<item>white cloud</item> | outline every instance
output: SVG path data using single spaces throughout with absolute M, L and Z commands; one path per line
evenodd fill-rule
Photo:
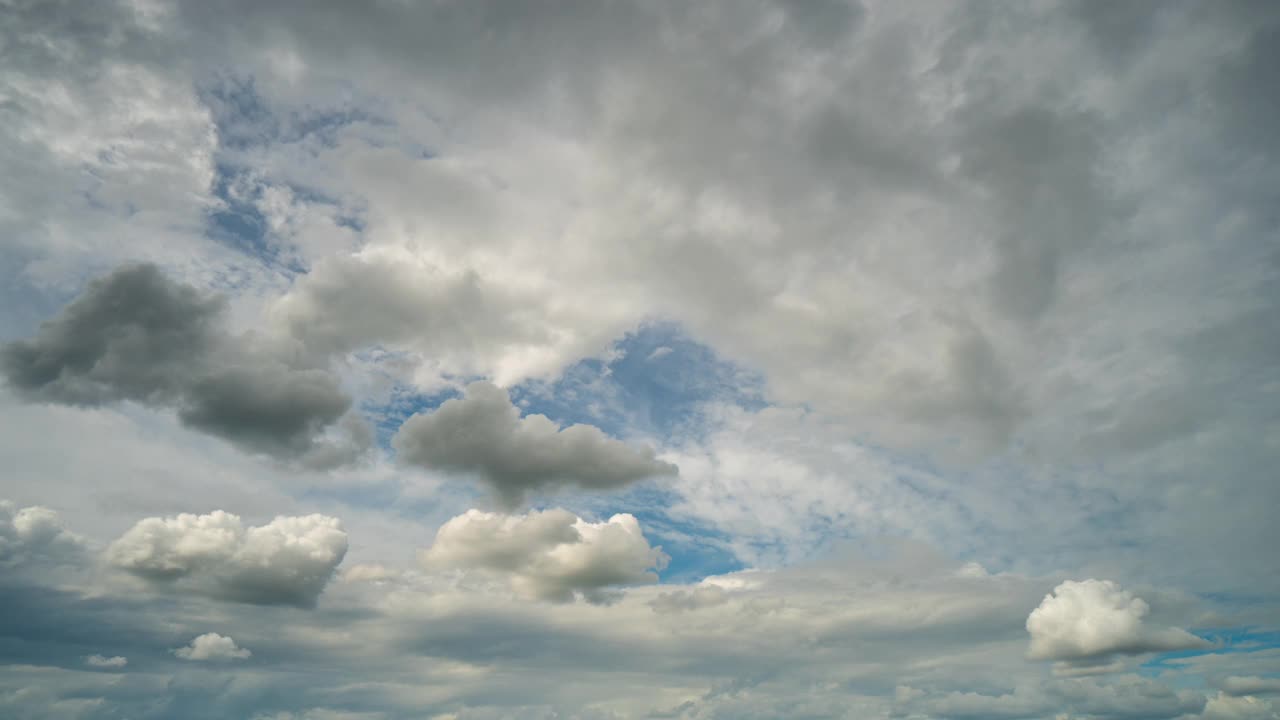
M 1234 696 L 1223 693 L 1209 699 L 1201 716 L 1205 720 L 1275 720 L 1280 717 L 1280 711 L 1267 700 L 1250 696 Z
M 463 398 L 448 400 L 434 411 L 415 415 L 405 422 L 392 441 L 400 461 L 442 471 L 476 475 L 490 487 L 507 507 L 517 506 L 527 493 L 568 485 L 589 489 L 614 489 L 652 476 L 677 474 L 676 466 L 656 459 L 652 448 L 637 448 L 611 438 L 594 426 L 577 424 L 564 429 L 541 414 L 522 417 L 505 390 L 485 381 L 468 385 Z
M 31 564 L 56 565 L 73 561 L 81 555 L 85 541 L 77 535 L 66 530 L 59 521 L 57 513 L 48 508 L 37 506 L 18 508 L 10 501 L 0 499 L 0 567 L 13 568 Z
M 347 535 L 338 519 L 317 514 L 297 517 L 277 517 L 264 526 L 245 527 L 238 516 L 219 510 L 206 515 L 183 514 L 167 518 L 148 518 L 138 522 L 107 549 L 106 556 L 111 565 L 158 584 L 172 584 L 186 590 L 228 600 L 258 604 L 285 604 L 312 606 L 348 550 Z
M 128 663 L 127 657 L 121 656 L 116 656 L 108 657 L 98 654 L 93 654 L 84 658 L 86 664 L 93 667 L 118 669 L 125 667 Z
M 250 650 L 238 647 L 232 638 L 211 632 L 198 636 L 187 646 L 175 649 L 174 654 L 180 659 L 192 661 L 226 661 L 250 658 L 252 654 Z
M 1212 644 L 1179 628 L 1152 628 L 1143 623 L 1149 611 L 1149 605 L 1111 581 L 1088 579 L 1081 581 L 1066 581 L 1057 586 L 1028 616 L 1025 626 L 1031 637 L 1028 655 L 1031 659 L 1065 661 L 1067 671 L 1078 671 L 1096 665 L 1108 669 L 1114 669 L 1102 662 L 1112 655 L 1209 648 Z
M 514 589 L 530 597 L 557 602 L 570 601 L 578 592 L 590 601 L 604 601 L 610 588 L 656 582 L 655 570 L 665 567 L 669 557 L 658 548 L 651 547 L 645 538 L 636 518 L 628 514 L 619 514 L 599 523 L 588 522 L 561 508 L 522 515 L 507 515 L 471 510 L 445 523 L 438 531 L 433 545 L 421 554 L 425 567 L 437 570 L 451 568 L 486 571 L 508 578 Z

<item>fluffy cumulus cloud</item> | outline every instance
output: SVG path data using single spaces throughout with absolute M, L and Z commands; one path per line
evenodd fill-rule
M 1065 661 L 1069 665 L 1085 668 L 1116 655 L 1209 648 L 1211 643 L 1179 628 L 1151 627 L 1143 621 L 1150 609 L 1147 603 L 1111 581 L 1090 579 L 1081 581 L 1066 581 L 1056 587 L 1026 619 L 1026 628 L 1031 637 L 1027 656 L 1032 659 Z
M 634 515 L 618 514 L 603 522 L 594 523 L 584 520 L 565 510 L 555 509 L 521 515 L 506 515 L 473 510 L 447 521 L 439 530 L 431 547 L 421 554 L 422 563 L 429 569 L 453 569 L 485 571 L 507 577 L 517 591 L 534 598 L 558 602 L 571 601 L 578 592 L 589 601 L 601 601 L 608 598 L 607 590 L 622 586 L 652 583 L 658 579 L 654 571 L 664 568 L 669 558 L 660 548 L 651 547 Z
M 324 516 L 277 517 L 266 525 L 246 527 L 238 516 L 218 510 L 206 515 L 183 514 L 166 518 L 147 518 L 136 524 L 107 548 L 106 557 L 110 565 L 158 585 L 171 585 L 182 589 L 232 601 L 256 604 L 283 604 L 312 607 L 348 550 L 348 537 L 338 519 Z
M 652 448 L 637 448 L 605 435 L 598 427 L 580 424 L 564 428 L 541 414 L 522 416 L 505 390 L 485 381 L 469 384 L 462 398 L 448 400 L 435 410 L 410 417 L 396 434 L 393 443 L 400 460 L 430 469 L 476 476 L 488 485 L 506 507 L 515 506 L 530 492 L 569 485 L 581 488 L 602 490 L 619 488 L 647 477 L 677 474 L 675 465 L 656 459 Z
M 293 368 L 254 348 L 251 338 L 230 336 L 220 324 L 223 302 L 168 278 L 153 264 L 126 266 L 90 283 L 83 293 L 43 326 L 33 338 L 11 342 L 0 348 L 0 371 L 17 394 L 29 400 L 77 405 L 97 405 L 124 400 L 175 409 L 182 423 L 225 439 L 248 450 L 286 458 L 304 458 L 317 449 L 317 435 L 345 414 L 352 404 L 333 375 L 318 368 Z
M 251 651 L 239 647 L 231 637 L 224 636 L 211 632 L 199 636 L 193 639 L 189 645 L 174 650 L 174 655 L 182 660 L 195 661 L 226 661 L 246 659 L 252 655 Z
M 35 506 L 20 508 L 10 501 L 0 499 L 0 566 L 10 570 L 31 564 L 43 564 L 56 565 L 74 561 L 79 558 L 84 549 L 84 542 L 82 538 L 63 527 L 56 512 L 46 507 Z

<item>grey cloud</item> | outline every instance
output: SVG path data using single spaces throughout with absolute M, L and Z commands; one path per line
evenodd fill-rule
M 128 399 L 152 403 L 175 402 L 195 364 L 218 344 L 214 324 L 221 302 L 201 296 L 195 289 L 170 282 L 154 264 L 121 267 L 105 277 L 91 281 L 81 296 L 67 305 L 57 317 L 43 324 L 35 338 L 6 344 L 0 357 L 0 368 L 13 388 L 31 400 L 90 405 Z
M 263 453 L 304 456 L 312 447 L 317 434 L 343 416 L 351 406 L 351 399 L 342 391 L 333 375 L 323 370 L 293 370 L 281 365 L 264 364 L 259 366 L 234 368 L 213 373 L 197 380 L 187 389 L 179 417 L 185 424 L 221 437 L 249 450 Z
M 468 385 L 463 398 L 448 400 L 432 412 L 414 415 L 398 431 L 392 442 L 401 461 L 434 470 L 479 476 L 507 508 L 517 506 L 528 493 L 569 485 L 592 490 L 615 489 L 649 477 L 677 474 L 676 466 L 656 459 L 652 448 L 638 449 L 609 437 L 592 425 L 576 425 L 563 429 L 543 415 L 521 416 L 505 390 L 485 381 Z
M 505 345 L 544 340 L 534 324 L 521 317 L 525 304 L 500 287 L 487 283 L 474 271 L 453 273 L 415 262 L 411 256 L 328 257 L 304 276 L 272 308 L 277 320 L 310 351 L 321 353 L 343 353 L 381 344 L 423 348 L 434 361 L 441 355 L 485 354 Z
M 0 351 L 0 371 L 18 394 L 29 401 L 91 406 L 130 400 L 156 407 L 175 408 L 184 424 L 222 438 L 247 451 L 288 459 L 304 459 L 328 447 L 321 434 L 347 413 L 352 403 L 331 373 L 319 369 L 291 367 L 254 348 L 252 338 L 231 336 L 222 326 L 223 301 L 169 279 L 153 264 L 125 266 L 91 282 L 82 294 L 42 326 L 34 338 L 7 343 Z M 336 465 L 365 449 L 358 446 L 328 461 Z
M 718 606 L 728 601 L 729 595 L 724 589 L 714 586 L 696 587 L 691 590 L 681 590 L 662 593 L 650 603 L 654 611 L 660 613 L 671 613 L 691 611 Z
M 1159 682 L 1129 674 L 1112 680 L 1062 680 L 1018 688 L 1006 694 L 990 694 L 971 692 L 955 692 L 933 695 L 906 686 L 898 690 L 899 704 L 896 710 L 898 716 L 909 717 L 912 710 L 923 711 L 927 717 L 960 720 L 987 718 L 1005 718 L 1011 720 L 1035 720 L 1041 718 L 1082 716 L 1110 720 L 1160 720 L 1184 717 L 1200 712 L 1205 706 L 1206 699 L 1201 693 L 1174 690 Z
M 1280 694 L 1280 677 L 1236 676 L 1228 676 L 1221 681 L 1219 685 L 1223 691 L 1231 695 L 1253 695 Z

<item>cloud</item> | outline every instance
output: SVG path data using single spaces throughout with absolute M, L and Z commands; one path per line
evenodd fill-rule
M 605 601 L 609 588 L 657 582 L 655 570 L 662 569 L 670 558 L 658 548 L 650 547 L 635 517 L 621 513 L 599 523 L 588 522 L 563 509 L 554 509 L 517 516 L 471 510 L 445 523 L 438 531 L 433 545 L 422 553 L 422 562 L 427 568 L 486 571 L 508 578 L 513 588 L 529 597 L 556 602 L 569 602 L 579 593 L 590 602 Z
M 1148 604 L 1111 581 L 1088 579 L 1081 581 L 1066 581 L 1057 586 L 1026 619 L 1026 628 L 1031 637 L 1028 655 L 1031 659 L 1064 661 L 1064 670 L 1078 672 L 1097 665 L 1101 669 L 1112 669 L 1104 663 L 1110 656 L 1209 648 L 1212 644 L 1179 628 L 1150 628 L 1142 622 L 1149 610 Z
M 127 657 L 117 656 L 108 657 L 98 654 L 94 654 L 85 657 L 84 660 L 87 665 L 99 668 L 108 668 L 117 669 L 125 667 L 128 663 Z
M 228 661 L 248 658 L 253 654 L 249 650 L 238 647 L 232 638 L 211 632 L 195 637 L 188 646 L 178 648 L 173 651 L 178 658 L 190 661 Z
M 1222 691 L 1232 696 L 1249 695 L 1280 694 L 1280 677 L 1236 676 L 1227 676 L 1219 685 Z
M 727 591 L 714 585 L 708 585 L 704 587 L 696 587 L 690 590 L 681 590 L 661 593 L 650 604 L 654 611 L 658 613 L 674 613 L 692 611 L 721 605 L 728 601 L 729 595 Z
M 543 324 L 537 299 L 485 280 L 471 269 L 446 270 L 398 248 L 375 248 L 351 256 L 327 256 L 270 307 L 273 320 L 308 351 L 323 357 L 376 346 L 411 351 L 419 364 L 420 379 L 429 383 L 433 375 L 463 376 L 494 375 L 499 381 L 558 370 L 559 366 L 539 367 L 539 358 L 549 355 L 542 346 L 553 341 Z
M 323 453 L 324 445 L 317 436 L 345 414 L 352 404 L 333 374 L 320 369 L 291 367 L 255 348 L 251 337 L 233 337 L 222 328 L 224 301 L 167 278 L 154 264 L 127 265 L 89 283 L 84 292 L 43 325 L 33 338 L 11 342 L 0 348 L 0 371 L 17 394 L 30 401 L 92 406 L 130 400 L 151 406 L 176 409 L 182 423 L 222 438 L 247 451 L 306 462 L 309 453 Z
M 543 415 L 521 416 L 505 390 L 487 382 L 475 382 L 467 387 L 463 398 L 448 400 L 432 412 L 413 415 L 399 430 L 392 441 L 401 462 L 441 471 L 474 475 L 481 479 L 507 508 L 517 506 L 528 493 L 568 485 L 593 490 L 615 489 L 648 477 L 678 473 L 675 465 L 656 459 L 651 448 L 638 449 L 611 438 L 592 425 L 575 425 L 563 429 Z
M 81 537 L 66 530 L 59 521 L 57 513 L 48 508 L 37 506 L 18 508 L 10 501 L 0 499 L 0 567 L 10 569 L 35 565 L 59 565 L 76 561 L 83 553 L 85 542 Z
M 206 515 L 182 514 L 175 517 L 143 519 L 108 547 L 105 556 L 111 565 L 160 586 L 174 586 L 182 590 L 237 602 L 268 605 L 279 604 L 312 607 L 348 550 L 347 535 L 338 519 L 317 514 L 297 517 L 280 516 L 263 526 L 245 527 L 238 516 L 219 510 Z
M 911 717 L 909 710 L 922 711 L 929 717 L 963 720 L 987 718 L 1006 718 L 1013 720 L 1084 717 L 1095 718 L 1172 718 L 1187 717 L 1205 707 L 1205 698 L 1195 691 L 1176 691 L 1161 683 L 1135 675 L 1126 675 L 1107 680 L 1092 679 L 1057 680 L 1037 685 L 1020 686 L 1010 693 L 951 692 L 943 694 L 931 694 L 912 687 L 899 688 L 897 715 Z
M 0 340 L 35 349 L 72 348 L 44 403 L 1 413 L 5 485 L 19 504 L 56 507 L 82 531 L 109 539 L 138 519 L 195 507 L 274 515 L 317 501 L 361 539 L 346 561 L 388 567 L 397 580 L 326 585 L 323 607 L 309 614 L 124 587 L 117 575 L 0 572 L 0 717 L 249 717 L 293 713 L 491 719 L 870 717 L 1033 714 L 1043 718 L 1184 718 L 1266 706 L 1217 692 L 1219 679 L 1275 676 L 1277 653 L 1223 633 L 1221 659 L 1164 658 L 1140 680 L 1120 673 L 1064 678 L 1140 662 L 1075 628 L 1045 635 L 1066 653 L 1101 652 L 1054 668 L 1026 661 L 1028 614 L 1061 577 L 1118 579 L 1153 606 L 1136 620 L 1127 601 L 1105 623 L 1134 646 L 1169 627 L 1273 626 L 1280 574 L 1258 571 L 1274 565 L 1280 335 L 1277 238 L 1277 3 L 921 3 L 767 0 L 672 3 L 307 3 L 47 0 L 4 4 L 0 102 Z M 698 584 L 635 585 L 602 604 L 534 602 L 512 597 L 513 570 L 401 571 L 405 552 L 473 502 L 453 486 L 402 478 L 370 452 L 372 484 L 347 469 L 324 479 L 238 458 L 232 448 L 318 466 L 352 455 L 333 398 L 386 418 L 377 440 L 393 436 L 405 405 L 457 378 L 487 379 L 563 426 L 609 400 L 586 383 L 556 383 L 560 368 L 598 370 L 611 342 L 645 322 L 670 323 L 723 360 L 759 376 L 763 409 L 685 413 L 660 450 L 682 473 L 607 495 L 564 492 L 562 505 L 592 520 L 629 510 L 673 557 L 671 577 L 694 577 L 740 564 L 763 568 Z M 147 259 L 182 287 L 226 289 L 203 355 L 165 339 L 139 362 L 127 328 L 90 370 L 75 369 L 76 336 L 36 331 L 90 275 Z M 234 675 L 188 667 L 164 652 L 213 627 L 254 645 Z M 930 541 L 939 553 L 871 568 L 854 551 L 818 568 L 795 563 L 880 534 Z M 648 364 L 637 353 L 635 406 L 667 404 L 659 373 L 685 372 L 679 343 L 675 354 Z M 215 560 L 176 579 L 151 582 L 214 597 L 230 560 Z M 640 437 L 632 412 L 589 421 L 619 440 Z M 103 648 L 130 658 L 129 673 L 105 673 L 82 662 Z M 268 309 L 262 336 L 231 334 Z M 553 399 L 520 386 L 527 377 L 557 389 Z M 174 418 L 228 446 L 169 427 Z M 41 368 L 19 352 L 16 378 Z M 71 410 L 76 394 L 109 412 Z M 991 572 L 956 575 L 971 560 Z
M 1234 696 L 1224 693 L 1220 693 L 1209 699 L 1201 716 L 1205 720 L 1275 720 L 1280 717 L 1280 712 L 1267 700 L 1250 696 Z
M 401 574 L 397 570 L 378 564 L 356 564 L 345 569 L 341 576 L 344 582 L 368 582 L 377 583 L 395 580 Z

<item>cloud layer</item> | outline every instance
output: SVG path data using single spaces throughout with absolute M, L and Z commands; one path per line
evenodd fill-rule
M 9 505 L 0 505 L 0 716 L 30 719 L 699 720 L 775 718 L 1169 720 L 1275 717 L 1280 660 L 1279 485 L 1280 449 L 1280 92 L 1280 4 L 1253 0 L 993 3 L 982 0 L 701 0 L 697 3 L 464 0 L 364 3 L 165 0 L 17 0 L 0 13 L 0 476 Z

